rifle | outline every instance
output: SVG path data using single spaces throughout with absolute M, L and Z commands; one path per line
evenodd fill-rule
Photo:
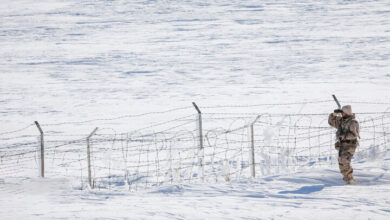
M 341 142 L 341 138 L 343 134 L 341 123 L 340 123 L 337 131 L 337 135 L 339 138 L 339 144 L 340 142 L 339 147 L 340 145 L 339 153 L 339 157 L 341 156 L 342 148 Z M 339 102 L 336 96 L 334 95 L 332 95 L 334 100 L 336 103 L 338 107 L 338 109 L 333 112 L 337 113 L 341 113 L 342 112 L 340 103 Z
M 337 105 L 339 110 L 341 110 L 341 106 L 336 96 L 333 94 L 333 96 L 332 94 L 333 98 L 335 101 Z

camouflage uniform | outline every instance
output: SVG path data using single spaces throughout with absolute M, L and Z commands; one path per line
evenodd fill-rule
M 339 159 L 338 157 L 339 167 L 340 171 L 343 176 L 343 180 L 349 183 L 354 180 L 353 177 L 353 170 L 351 166 L 351 160 L 359 143 L 358 142 L 359 135 L 360 131 L 358 122 L 355 118 L 355 113 L 353 115 L 349 105 L 349 115 L 344 118 L 339 116 L 335 113 L 330 114 L 328 120 L 329 125 L 333 127 L 338 129 L 337 134 L 337 140 L 340 140 L 334 145 L 339 152 Z M 343 110 L 345 106 L 344 105 Z

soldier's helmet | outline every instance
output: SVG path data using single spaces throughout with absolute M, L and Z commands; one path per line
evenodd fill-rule
M 351 105 L 346 105 L 342 107 L 342 111 L 346 114 L 348 115 L 352 115 L 353 114 L 352 110 Z

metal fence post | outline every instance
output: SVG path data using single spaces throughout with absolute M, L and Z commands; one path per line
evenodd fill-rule
M 193 102 L 192 103 L 198 113 L 199 131 L 199 141 L 200 149 L 202 154 L 202 158 L 200 158 L 200 165 L 202 169 L 202 179 L 204 182 L 204 150 L 203 139 L 202 122 L 202 114 L 199 108 L 196 104 L 197 103 Z
M 44 178 L 44 134 L 41 128 L 39 123 L 37 122 L 39 121 L 35 121 L 35 123 L 40 133 L 41 146 L 40 150 L 41 156 L 41 177 Z
M 255 152 L 254 129 L 254 125 L 256 122 L 260 117 L 260 115 L 258 115 L 255 120 L 251 123 L 250 127 L 251 141 L 251 170 L 252 176 L 254 179 L 256 174 L 255 169 Z
M 87 152 L 88 168 L 88 179 L 89 185 L 93 190 L 94 186 L 92 183 L 91 172 L 91 168 L 90 151 L 90 138 L 94 135 L 98 128 L 96 127 L 87 138 Z

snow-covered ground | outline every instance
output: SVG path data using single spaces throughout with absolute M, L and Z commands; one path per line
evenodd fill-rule
M 134 191 L 124 187 L 88 190 L 65 177 L 63 164 L 56 170 L 50 169 L 45 179 L 35 178 L 38 169 L 32 166 L 23 171 L 20 167 L 10 168 L 6 156 L 14 151 L 18 154 L 29 148 L 38 149 L 37 130 L 34 126 L 26 127 L 37 121 L 41 122 L 49 149 L 54 143 L 86 137 L 95 127 L 99 127 L 98 135 L 130 132 L 150 125 L 193 114 L 194 121 L 196 114 L 191 102 L 195 101 L 204 113 L 204 127 L 206 131 L 221 126 L 227 129 L 241 126 L 229 120 L 215 122 L 213 118 L 222 113 L 246 114 L 246 123 L 254 119 L 256 114 L 267 113 L 302 114 L 325 113 L 310 120 L 310 127 L 324 126 L 325 115 L 336 107 L 330 96 L 335 93 L 343 104 L 352 103 L 354 111 L 360 113 L 389 111 L 390 94 L 390 3 L 384 0 L 374 1 L 346 1 L 342 0 L 320 1 L 307 0 L 297 1 L 233 1 L 229 0 L 207 1 L 103 1 L 20 0 L 16 1 L 2 1 L 0 5 L 0 147 L 2 155 L 0 172 L 0 219 L 106 218 L 153 219 L 281 219 L 310 219 L 314 217 L 324 219 L 387 219 L 390 215 L 389 189 L 390 183 L 389 156 L 362 154 L 354 162 L 358 184 L 354 186 L 344 186 L 337 167 L 331 163 L 282 175 L 259 175 L 253 180 L 247 178 L 217 183 L 178 183 Z M 360 114 L 358 118 L 366 122 L 361 149 L 370 149 L 381 141 L 381 151 L 389 149 L 387 116 L 383 118 L 372 116 L 374 132 L 369 128 L 370 115 Z M 290 126 L 296 121 L 278 118 L 271 130 L 285 122 Z M 133 117 L 140 114 L 164 111 L 175 108 L 183 108 L 177 111 Z M 263 140 L 276 135 L 278 127 L 275 132 L 257 133 Z M 255 105 L 270 103 L 302 103 L 291 105 Z M 29 172 L 26 176 L 16 175 L 16 171 Z M 54 152 L 51 159 L 65 155 Z M 196 121 L 187 129 L 196 129 Z M 311 141 L 324 142 L 315 136 Z M 330 143 L 326 148 L 332 150 Z
M 390 215 L 390 199 L 389 195 L 390 185 L 390 157 L 385 157 L 378 161 L 365 161 L 358 164 L 354 164 L 356 177 L 360 182 L 356 185 L 345 186 L 336 169 L 318 169 L 286 176 L 271 176 L 263 179 L 241 182 L 233 182 L 229 184 L 193 184 L 175 185 L 142 192 L 131 192 L 124 190 L 82 190 L 73 189 L 67 179 L 9 179 L 1 181 L 0 216 L 4 219 L 72 219 L 76 218 L 87 219 L 95 218 L 114 219 L 262 219 L 388 219 Z
M 17 129 L 36 120 L 43 122 L 73 121 L 147 112 L 176 107 L 191 106 L 191 101 L 196 101 L 200 106 L 214 104 L 245 104 L 329 99 L 331 93 L 337 94 L 341 100 L 366 100 L 385 101 L 389 100 L 388 86 L 390 81 L 389 62 L 390 50 L 388 1 L 353 1 L 335 0 L 323 2 L 307 0 L 299 1 L 191 1 L 60 1 L 52 0 L 38 1 L 4 1 L 0 6 L 0 45 L 1 131 Z

